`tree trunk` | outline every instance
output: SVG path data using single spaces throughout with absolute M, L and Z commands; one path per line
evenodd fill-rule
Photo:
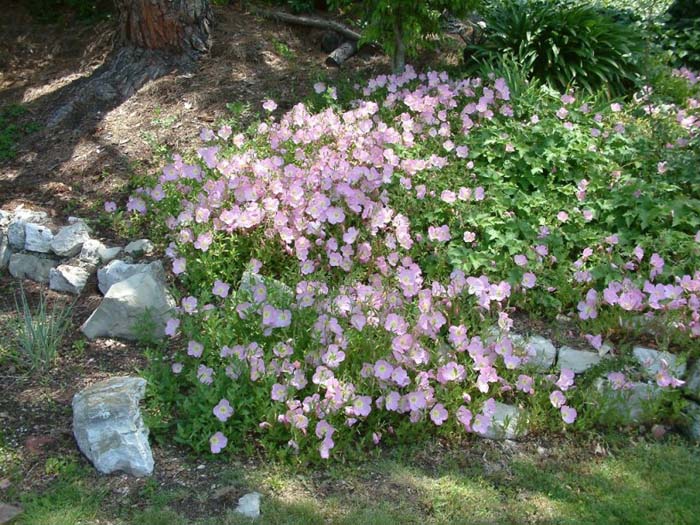
M 147 83 L 175 70 L 190 70 L 199 56 L 207 52 L 211 46 L 210 29 L 212 14 L 208 0 L 115 0 L 119 14 L 120 30 L 113 50 L 102 65 L 89 77 L 78 80 L 61 96 L 56 104 L 57 109 L 50 115 L 47 125 L 52 127 L 65 122 L 77 126 L 90 117 L 110 109 L 121 103 Z
M 392 67 L 394 74 L 398 75 L 403 73 L 405 71 L 406 51 L 404 39 L 402 23 L 397 12 L 394 19 L 394 53 L 392 57 Z

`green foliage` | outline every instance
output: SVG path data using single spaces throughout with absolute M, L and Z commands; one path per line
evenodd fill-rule
M 566 90 L 574 86 L 581 87 L 592 93 L 601 87 L 613 96 L 625 93 L 633 84 L 642 64 L 645 48 L 643 36 L 635 25 L 615 19 L 613 12 L 604 10 L 594 5 L 560 0 L 553 2 L 538 0 L 506 0 L 491 3 L 485 13 L 486 25 L 484 42 L 467 46 L 465 53 L 466 66 L 473 68 L 478 64 L 505 55 L 511 56 L 521 64 L 530 78 L 536 78 L 557 89 Z
M 31 369 L 37 371 L 46 371 L 54 360 L 62 343 L 64 335 L 71 324 L 72 306 L 60 306 L 55 302 L 50 309 L 44 291 L 40 295 L 37 309 L 33 311 L 29 304 L 24 288 L 20 286 L 19 301 L 15 298 L 16 311 L 19 321 L 16 334 L 23 358 Z
M 16 155 L 16 145 L 22 136 L 37 131 L 38 125 L 34 123 L 23 123 L 22 119 L 28 111 L 20 105 L 10 105 L 0 109 L 0 162 L 13 159 Z
M 360 3 L 363 25 L 362 42 L 378 42 L 393 59 L 394 72 L 398 73 L 402 72 L 406 55 L 413 56 L 419 49 L 431 45 L 441 33 L 440 24 L 441 13 L 448 9 L 452 15 L 461 16 L 468 13 L 480 4 L 480 0 L 429 0 L 417 2 L 412 0 L 371 0 Z M 334 8 L 340 8 L 359 5 L 351 0 L 334 0 L 328 3 Z
M 700 68 L 700 0 L 676 0 L 669 9 L 667 13 L 667 19 L 663 27 L 661 38 L 662 45 L 673 53 L 679 65 L 685 65 L 695 69 Z

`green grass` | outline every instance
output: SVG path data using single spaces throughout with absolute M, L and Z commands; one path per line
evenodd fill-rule
M 27 110 L 23 107 L 19 105 L 11 105 L 0 108 L 0 162 L 13 159 L 16 155 L 16 145 L 22 136 L 37 131 L 39 128 L 36 123 L 21 123 L 21 118 L 26 114 Z
M 233 487 L 236 494 L 257 490 L 263 493 L 262 515 L 265 525 L 286 524 L 388 525 L 397 523 L 422 525 L 535 523 L 540 524 L 673 524 L 696 523 L 700 510 L 700 451 L 677 437 L 663 442 L 616 443 L 613 437 L 607 456 L 594 456 L 586 443 L 558 443 L 542 456 L 531 446 L 508 451 L 485 444 L 448 452 L 422 448 L 358 465 L 329 465 L 327 469 L 310 472 L 289 465 L 262 463 L 254 467 L 231 466 L 208 477 L 207 483 Z M 20 494 L 19 499 L 25 511 L 18 523 L 27 525 L 110 524 L 238 525 L 252 522 L 234 513 L 235 501 L 209 500 L 212 490 L 164 489 L 156 480 L 147 480 L 129 496 L 130 505 L 110 504 L 107 487 L 110 478 L 100 477 L 70 461 L 52 460 L 46 466 L 56 479 L 41 493 Z M 187 500 L 200 510 L 193 516 L 177 512 Z

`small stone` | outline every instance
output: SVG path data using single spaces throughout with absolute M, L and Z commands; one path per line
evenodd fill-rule
M 155 246 L 151 241 L 147 239 L 141 239 L 128 243 L 124 249 L 124 252 L 128 255 L 137 258 L 141 257 L 145 255 L 149 255 L 154 252 Z
M 643 370 L 649 378 L 654 379 L 657 374 L 661 369 L 662 365 L 662 360 L 667 363 L 669 372 L 674 376 L 681 377 L 685 374 L 686 368 L 685 363 L 677 363 L 677 357 L 670 353 L 642 347 L 633 347 L 633 355 L 643 368 Z
M 50 270 L 49 277 L 49 288 L 56 291 L 71 293 L 76 295 L 80 294 L 87 283 L 90 273 L 82 267 L 69 265 L 64 264 Z
M 24 249 L 25 241 L 25 221 L 15 220 L 9 224 L 7 232 L 7 236 L 9 244 L 12 248 L 16 250 L 20 250 Z
M 53 232 L 47 227 L 39 224 L 31 223 L 25 223 L 25 236 L 24 249 L 30 251 L 42 253 L 49 253 L 51 250 L 51 242 L 53 238 Z
M 100 305 L 85 322 L 81 327 L 81 331 L 90 339 L 101 337 L 123 338 L 129 340 L 135 340 L 144 335 L 141 331 L 145 321 L 150 321 L 151 337 L 162 338 L 165 334 L 164 329 L 171 312 L 175 307 L 175 303 L 165 287 L 164 283 L 155 279 L 148 273 L 138 273 L 125 280 L 118 282 L 110 287 Z
M 106 266 L 98 270 L 97 274 L 98 278 L 98 287 L 103 294 L 106 294 L 112 285 L 125 280 L 134 275 L 141 273 L 148 273 L 155 280 L 165 284 L 165 272 L 161 261 L 155 261 L 148 263 L 133 264 L 120 260 L 113 260 Z
M 13 521 L 16 517 L 20 515 L 23 511 L 20 507 L 10 505 L 0 502 L 0 525 L 8 524 Z
M 557 355 L 556 348 L 551 341 L 543 337 L 537 335 L 533 335 L 526 340 L 526 348 L 531 356 L 528 362 L 528 365 L 532 365 L 539 370 L 549 370 L 554 364 Z
M 113 377 L 90 386 L 75 395 L 72 402 L 73 412 L 73 431 L 80 450 L 91 462 L 100 473 L 109 474 L 118 470 L 138 477 L 152 475 L 154 463 L 148 440 L 148 430 L 140 414 L 139 404 L 145 393 L 146 381 L 138 377 Z
M 23 279 L 27 278 L 40 283 L 47 283 L 49 279 L 50 270 L 58 265 L 58 261 L 37 255 L 31 254 L 17 253 L 10 256 L 9 267 L 9 271 L 12 276 L 16 278 Z
M 0 234 L 0 270 L 6 269 L 9 264 L 10 258 L 12 253 L 7 236 L 3 233 L 4 234 Z
M 51 248 L 54 253 L 63 257 L 72 257 L 80 252 L 83 245 L 90 237 L 90 231 L 87 225 L 82 220 L 61 228 L 54 238 L 51 243 Z
M 582 373 L 601 362 L 602 357 L 597 353 L 586 351 L 577 350 L 567 346 L 563 346 L 559 349 L 558 356 L 558 365 L 560 369 L 567 368 L 578 374 Z
M 100 250 L 99 254 L 103 264 L 107 264 L 116 258 L 122 251 L 122 247 L 113 247 L 109 248 L 105 247 L 104 249 Z
M 80 260 L 93 265 L 97 265 L 102 262 L 100 254 L 100 251 L 106 248 L 104 244 L 100 241 L 95 239 L 89 239 L 83 243 L 79 256 Z
M 0 231 L 4 231 L 4 229 L 8 226 L 12 219 L 12 213 L 9 212 L 4 210 L 0 210 Z
M 235 512 L 252 519 L 257 519 L 260 515 L 260 506 L 262 495 L 257 492 L 252 492 L 241 497 L 238 502 L 238 506 L 236 507 Z
M 486 432 L 478 434 L 482 437 L 495 440 L 509 440 L 521 438 L 527 435 L 527 429 L 524 424 L 527 422 L 521 420 L 521 414 L 519 409 L 512 405 L 496 402 L 496 408 L 492 418 L 491 424 Z

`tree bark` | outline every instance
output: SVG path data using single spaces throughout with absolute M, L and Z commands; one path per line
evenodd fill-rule
M 190 70 L 198 57 L 207 52 L 211 46 L 210 30 L 212 15 L 209 0 L 115 0 L 119 15 L 120 28 L 114 49 L 101 66 L 89 77 L 78 80 L 61 96 L 47 122 L 48 128 L 67 122 L 77 127 L 88 118 L 112 108 L 124 101 L 148 82 L 176 70 Z

